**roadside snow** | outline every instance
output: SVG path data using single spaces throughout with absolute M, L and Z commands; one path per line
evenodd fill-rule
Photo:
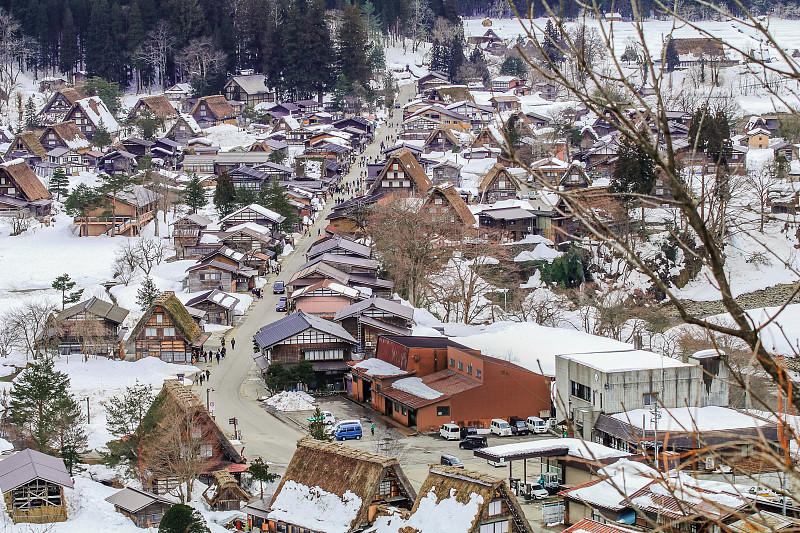
M 265 403 L 270 406 L 280 411 L 288 412 L 293 411 L 307 411 L 315 409 L 314 402 L 314 398 L 304 392 L 298 391 L 284 391 L 269 398 Z

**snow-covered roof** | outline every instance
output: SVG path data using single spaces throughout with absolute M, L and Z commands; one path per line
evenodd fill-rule
M 348 490 L 341 497 L 336 494 L 325 491 L 319 487 L 309 487 L 291 480 L 286 480 L 271 505 L 271 510 L 268 515 L 270 520 L 287 522 L 300 527 L 326 533 L 347 533 L 361 508 L 362 500 L 354 493 Z
M 374 357 L 372 358 L 366 359 L 354 365 L 355 368 L 370 376 L 392 376 L 405 374 L 406 371 L 387 362 Z
M 482 449 L 481 453 L 495 457 L 509 459 L 525 455 L 532 457 L 540 456 L 562 451 L 567 455 L 578 458 L 590 460 L 599 460 L 631 456 L 628 452 L 612 449 L 601 444 L 574 438 L 551 438 L 494 446 Z
M 411 394 L 420 398 L 431 400 L 436 399 L 442 396 L 442 394 L 424 383 L 421 378 L 415 377 L 408 377 L 396 381 L 391 385 L 395 389 Z
M 258 224 L 254 222 L 245 222 L 232 227 L 231 227 L 226 230 L 226 233 L 233 233 L 243 229 L 249 229 L 258 233 L 268 235 L 266 234 L 271 234 L 271 230 L 263 225 Z
M 236 216 L 246 210 L 251 210 L 277 223 L 281 222 L 286 219 L 281 215 L 263 206 L 254 203 L 239 209 L 228 215 L 220 220 L 220 224 Z
M 617 350 L 611 351 L 561 354 L 557 356 L 606 373 L 667 368 L 689 367 L 694 366 L 676 359 L 660 355 L 653 352 L 641 350 Z
M 98 96 L 91 96 L 75 102 L 92 122 L 98 128 L 101 121 L 108 132 L 112 134 L 119 132 L 120 128 L 118 123 L 105 104 Z
M 666 408 L 661 410 L 662 415 L 656 427 L 653 422 L 653 417 L 650 409 L 637 409 L 609 416 L 626 423 L 640 430 L 649 431 L 654 430 L 676 432 L 682 431 L 691 432 L 727 431 L 746 428 L 756 428 L 771 424 L 772 423 L 755 415 L 724 407 L 709 406 L 705 407 L 690 407 Z
M 378 517 L 368 533 L 397 533 L 401 531 L 413 531 L 423 533 L 436 533 L 446 531 L 450 533 L 467 533 L 473 530 L 472 526 L 484 502 L 484 496 L 473 492 L 468 495 L 458 494 L 456 489 L 452 488 L 439 495 L 434 485 L 425 495 L 420 497 L 412 514 L 406 518 L 394 513 Z

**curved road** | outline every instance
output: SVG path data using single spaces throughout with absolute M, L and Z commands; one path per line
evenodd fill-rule
M 211 373 L 210 381 L 194 390 L 205 401 L 207 396 L 214 405 L 213 413 L 219 424 L 229 436 L 233 434 L 233 427 L 228 424 L 230 418 L 236 417 L 242 436 L 243 452 L 248 461 L 260 456 L 281 470 L 290 460 L 296 448 L 296 441 L 305 435 L 305 431 L 289 426 L 265 410 L 256 400 L 258 396 L 265 394 L 265 388 L 252 358 L 253 349 L 252 336 L 263 326 L 282 318 L 286 314 L 276 312 L 275 307 L 278 297 L 271 293 L 271 283 L 276 279 L 288 279 L 305 260 L 305 254 L 316 239 L 318 229 L 323 231 L 334 200 L 330 200 L 312 228 L 309 235 L 301 240 L 294 252 L 283 260 L 281 276 L 271 275 L 263 299 L 255 301 L 242 322 L 225 335 L 229 342 L 231 338 L 236 338 L 236 348 L 232 351 L 228 342 L 228 356 L 218 365 L 214 363 L 208 366 Z M 393 109 L 391 121 L 396 126 L 389 128 L 386 122 L 378 129 L 374 140 L 361 155 L 371 157 L 380 156 L 380 143 L 390 135 L 396 135 L 402 116 L 402 109 Z M 405 103 L 415 94 L 414 83 L 402 86 L 397 101 Z M 356 183 L 363 168 L 357 162 L 343 179 L 344 183 Z M 217 343 L 213 340 L 206 345 L 216 349 Z

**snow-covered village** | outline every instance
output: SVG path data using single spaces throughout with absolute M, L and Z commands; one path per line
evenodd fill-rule
M 76 532 L 469 533 L 789 533 L 800 528 L 800 35 L 797 3 L 721 0 L 528 3 L 509 0 L 245 0 L 226 2 L 168 0 L 0 1 L 0 533 Z

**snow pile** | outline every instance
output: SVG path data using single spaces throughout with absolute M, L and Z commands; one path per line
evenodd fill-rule
M 271 506 L 272 510 L 267 514 L 270 521 L 285 521 L 300 527 L 328 533 L 346 533 L 357 516 L 362 506 L 362 499 L 349 490 L 341 496 L 325 491 L 319 487 L 309 487 L 298 483 L 292 480 L 286 480 Z
M 353 366 L 370 376 L 391 376 L 405 374 L 405 371 L 389 363 L 377 358 L 369 358 Z
M 222 124 L 205 129 L 206 138 L 210 140 L 213 144 L 219 146 L 221 151 L 230 151 L 236 147 L 249 148 L 256 140 L 255 136 L 231 124 Z
M 534 289 L 542 286 L 541 276 L 541 272 L 537 269 L 533 275 L 529 277 L 528 281 L 524 284 L 520 284 L 520 288 L 525 289 Z
M 554 245 L 553 241 L 543 236 L 530 234 L 525 236 L 522 240 L 510 243 L 504 243 L 504 245 L 509 246 L 515 245 L 534 244 L 544 244 L 550 246 Z M 529 205 L 531 203 L 525 202 Z
M 701 432 L 734 430 L 744 428 L 757 428 L 770 423 L 749 414 L 723 407 L 707 406 L 705 407 L 684 407 L 663 409 L 661 418 L 658 422 L 657 431 L 681 432 L 679 431 L 693 432 L 697 431 Z M 656 430 L 650 409 L 636 409 L 627 412 L 615 414 L 611 416 L 640 430 L 651 431 Z
M 441 397 L 443 394 L 435 390 L 423 383 L 421 378 L 415 377 L 408 377 L 396 381 L 391 385 L 394 389 L 402 391 L 424 399 L 432 400 Z
M 468 533 L 479 512 L 484 500 L 482 495 L 474 493 L 469 494 L 469 501 L 463 503 L 457 500 L 457 489 L 451 488 L 448 497 L 439 500 L 433 486 L 428 493 L 420 499 L 416 510 L 406 520 L 399 516 L 381 516 L 377 518 L 371 531 L 375 533 L 395 533 L 408 530 L 423 533 L 436 533 L 444 531 L 455 533 Z
M 266 404 L 280 411 L 288 412 L 293 411 L 307 411 L 315 409 L 314 402 L 314 398 L 304 392 L 298 391 L 284 391 L 269 398 L 266 402 Z
M 533 261 L 543 260 L 551 263 L 556 258 L 564 254 L 548 247 L 545 243 L 540 243 L 531 251 L 523 251 L 514 258 L 514 262 Z

